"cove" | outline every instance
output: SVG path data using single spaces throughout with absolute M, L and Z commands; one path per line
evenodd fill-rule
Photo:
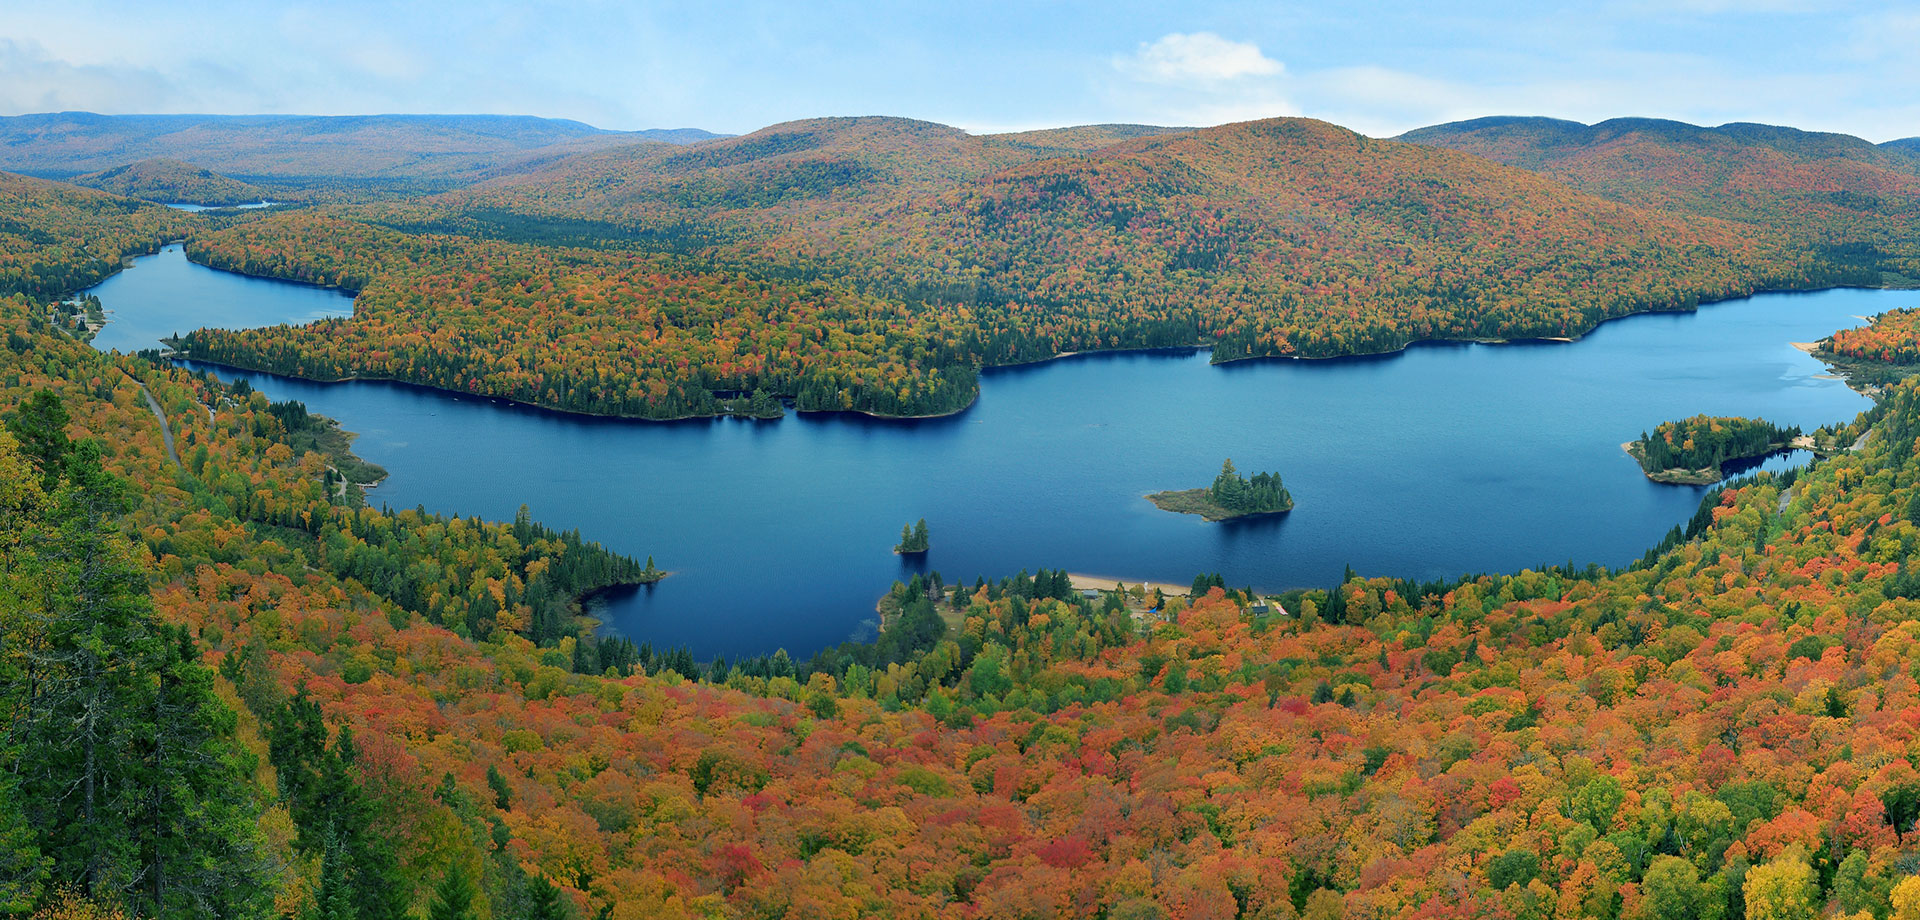
M 1043 567 L 1186 584 L 1199 571 L 1267 590 L 1333 584 L 1348 563 L 1362 573 L 1431 579 L 1565 562 L 1625 565 L 1694 513 L 1705 488 L 1652 484 L 1618 446 L 1663 420 L 1700 413 L 1757 416 L 1807 429 L 1852 418 L 1871 404 L 1788 343 L 1814 340 L 1889 307 L 1920 305 L 1915 292 L 1846 290 L 1763 295 L 1674 314 L 1645 314 L 1606 323 L 1576 343 L 1421 345 L 1391 356 L 1321 361 L 1259 361 L 1210 366 L 1203 350 L 1095 354 L 984 372 L 979 402 L 958 416 L 905 422 L 811 413 L 774 422 L 707 420 L 666 423 L 589 419 L 387 382 L 316 383 L 227 370 L 275 399 L 297 399 L 360 434 L 355 450 L 393 475 L 368 495 L 373 503 L 506 520 L 525 502 L 538 518 L 675 572 L 660 584 L 597 598 L 607 629 L 662 647 L 688 646 L 697 656 L 810 652 L 871 630 L 874 600 L 896 579 L 925 568 L 965 582 Z M 267 325 L 347 312 L 351 301 L 334 292 L 228 274 L 189 263 L 174 246 L 93 288 L 112 319 L 95 344 L 129 350 L 201 325 Z M 1155 509 L 1143 494 L 1206 485 L 1227 456 L 1244 472 L 1279 471 L 1297 503 L 1290 515 L 1220 525 Z M 923 516 L 932 528 L 932 550 L 922 561 L 891 554 L 902 524 Z M 1767 459 L 1774 470 L 1805 459 L 1804 454 Z

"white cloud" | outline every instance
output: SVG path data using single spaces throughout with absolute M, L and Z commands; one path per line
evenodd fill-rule
M 1279 76 L 1284 68 L 1280 62 L 1266 56 L 1257 44 L 1229 40 L 1210 32 L 1170 33 L 1151 43 L 1143 43 L 1133 55 L 1117 58 L 1114 63 L 1116 68 L 1132 78 L 1146 82 L 1173 85 L 1214 84 L 1250 78 Z
M 1113 58 L 1109 70 L 1094 80 L 1110 108 L 1124 120 L 1167 125 L 1210 125 L 1300 114 L 1285 92 L 1287 74 L 1281 62 L 1267 56 L 1256 43 L 1229 40 L 1211 32 L 1170 33 L 1150 43 L 1142 43 L 1134 53 Z
M 70 63 L 52 56 L 36 42 L 0 39 L 0 112 L 15 113 L 73 110 L 124 111 L 163 106 L 178 101 L 170 81 L 153 70 L 135 67 Z

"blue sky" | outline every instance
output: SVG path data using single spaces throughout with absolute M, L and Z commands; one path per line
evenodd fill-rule
M 984 131 L 1102 122 L 1206 124 L 1285 114 L 1319 117 L 1380 137 L 1434 122 L 1491 114 L 1543 114 L 1589 121 L 1628 114 L 1701 122 L 1758 121 L 1859 134 L 1876 142 L 1920 133 L 1920 4 L 1833 0 L 1625 0 L 1584 4 L 1445 2 L 972 2 L 498 2 L 157 2 L 0 0 L 0 49 L 0 111 L 361 113 L 382 112 L 494 112 L 569 117 L 612 128 L 696 126 L 730 133 L 815 115 L 890 114 L 917 117 Z

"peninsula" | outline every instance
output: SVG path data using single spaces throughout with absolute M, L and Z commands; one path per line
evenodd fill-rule
M 1781 428 L 1763 420 L 1699 415 L 1684 420 L 1661 422 L 1650 435 L 1644 432 L 1638 440 L 1622 443 L 1622 448 L 1638 462 L 1643 472 L 1651 480 L 1665 484 L 1710 485 L 1723 479 L 1722 464 L 1729 461 L 1759 457 L 1790 447 L 1801 431 L 1796 427 Z

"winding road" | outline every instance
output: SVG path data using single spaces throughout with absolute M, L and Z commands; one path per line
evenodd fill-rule
M 179 467 L 181 463 L 174 446 L 174 440 L 169 423 L 160 404 L 150 391 L 138 380 L 134 379 L 153 414 L 160 425 L 167 454 L 174 466 Z

